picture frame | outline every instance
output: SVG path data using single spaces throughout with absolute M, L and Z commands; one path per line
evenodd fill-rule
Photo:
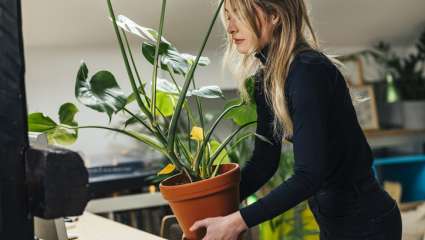
M 356 104 L 353 104 L 356 112 L 358 122 L 363 130 L 374 130 L 379 129 L 378 113 L 377 112 L 376 101 L 372 85 L 359 85 L 353 86 L 351 88 L 352 93 L 364 100 Z
M 359 57 L 355 57 L 351 58 L 342 60 L 344 67 L 342 73 L 347 80 L 351 87 L 352 86 L 363 86 L 365 85 L 364 72 L 363 60 Z

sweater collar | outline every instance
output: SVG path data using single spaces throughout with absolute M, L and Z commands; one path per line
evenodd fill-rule
M 270 49 L 270 44 L 266 44 L 262 49 L 259 50 L 261 51 L 256 52 L 254 56 L 260 60 L 263 65 L 266 63 L 268 55 L 269 47 Z

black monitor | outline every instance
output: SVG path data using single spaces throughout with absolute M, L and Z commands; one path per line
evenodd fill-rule
M 21 0 L 0 0 L 0 7 L 0 239 L 27 240 L 34 240 L 33 218 L 37 216 L 46 219 L 53 219 L 61 217 L 79 215 L 83 212 L 88 200 L 88 173 L 80 156 L 76 153 L 69 150 L 51 146 L 44 146 L 33 147 L 29 145 L 28 136 L 25 84 L 25 67 L 22 31 Z
M 21 21 L 21 5 L 19 0 L 2 0 L 0 3 L 0 163 L 0 239 L 34 239 L 33 232 L 33 221 L 29 213 L 29 208 L 25 176 L 25 167 L 24 158 L 25 152 L 28 147 L 27 126 L 27 119 L 26 100 L 24 78 L 25 69 Z

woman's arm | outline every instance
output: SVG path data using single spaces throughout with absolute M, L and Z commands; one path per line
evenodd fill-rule
M 262 88 L 259 82 L 256 82 L 255 99 L 257 107 L 257 124 L 256 133 L 265 137 L 273 143 L 272 145 L 256 137 L 254 141 L 254 148 L 252 156 L 245 164 L 241 171 L 240 194 L 240 200 L 241 202 L 250 195 L 254 193 L 266 183 L 275 173 L 278 168 L 281 149 L 281 140 L 273 137 L 273 131 L 272 126 L 273 116 L 272 111 L 265 101 L 264 95 L 262 95 Z
M 324 179 L 331 170 L 334 163 L 330 163 L 328 158 L 330 149 L 328 149 L 328 141 L 329 123 L 328 119 L 333 98 L 333 82 L 335 78 L 335 70 L 325 63 L 311 63 L 300 61 L 295 67 L 293 73 L 288 79 L 288 87 L 292 109 L 292 117 L 294 128 L 294 133 L 292 138 L 295 161 L 294 168 L 294 173 L 291 177 L 269 193 L 268 195 L 260 199 L 254 203 L 240 210 L 241 215 L 249 228 L 262 222 L 272 218 L 286 211 L 312 196 L 320 187 Z

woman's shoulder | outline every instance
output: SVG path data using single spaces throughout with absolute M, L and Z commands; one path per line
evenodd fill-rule
M 301 85 L 310 84 L 316 85 L 315 81 L 325 78 L 329 80 L 335 75 L 336 71 L 336 66 L 326 55 L 321 52 L 317 50 L 310 49 L 298 53 L 295 55 L 290 67 L 288 74 L 288 85 L 291 85 L 290 81 L 291 83 L 295 78 Z
M 329 58 L 323 53 L 321 51 L 313 49 L 308 49 L 299 52 L 295 54 L 293 61 L 294 63 L 305 64 L 316 64 L 333 65 Z

